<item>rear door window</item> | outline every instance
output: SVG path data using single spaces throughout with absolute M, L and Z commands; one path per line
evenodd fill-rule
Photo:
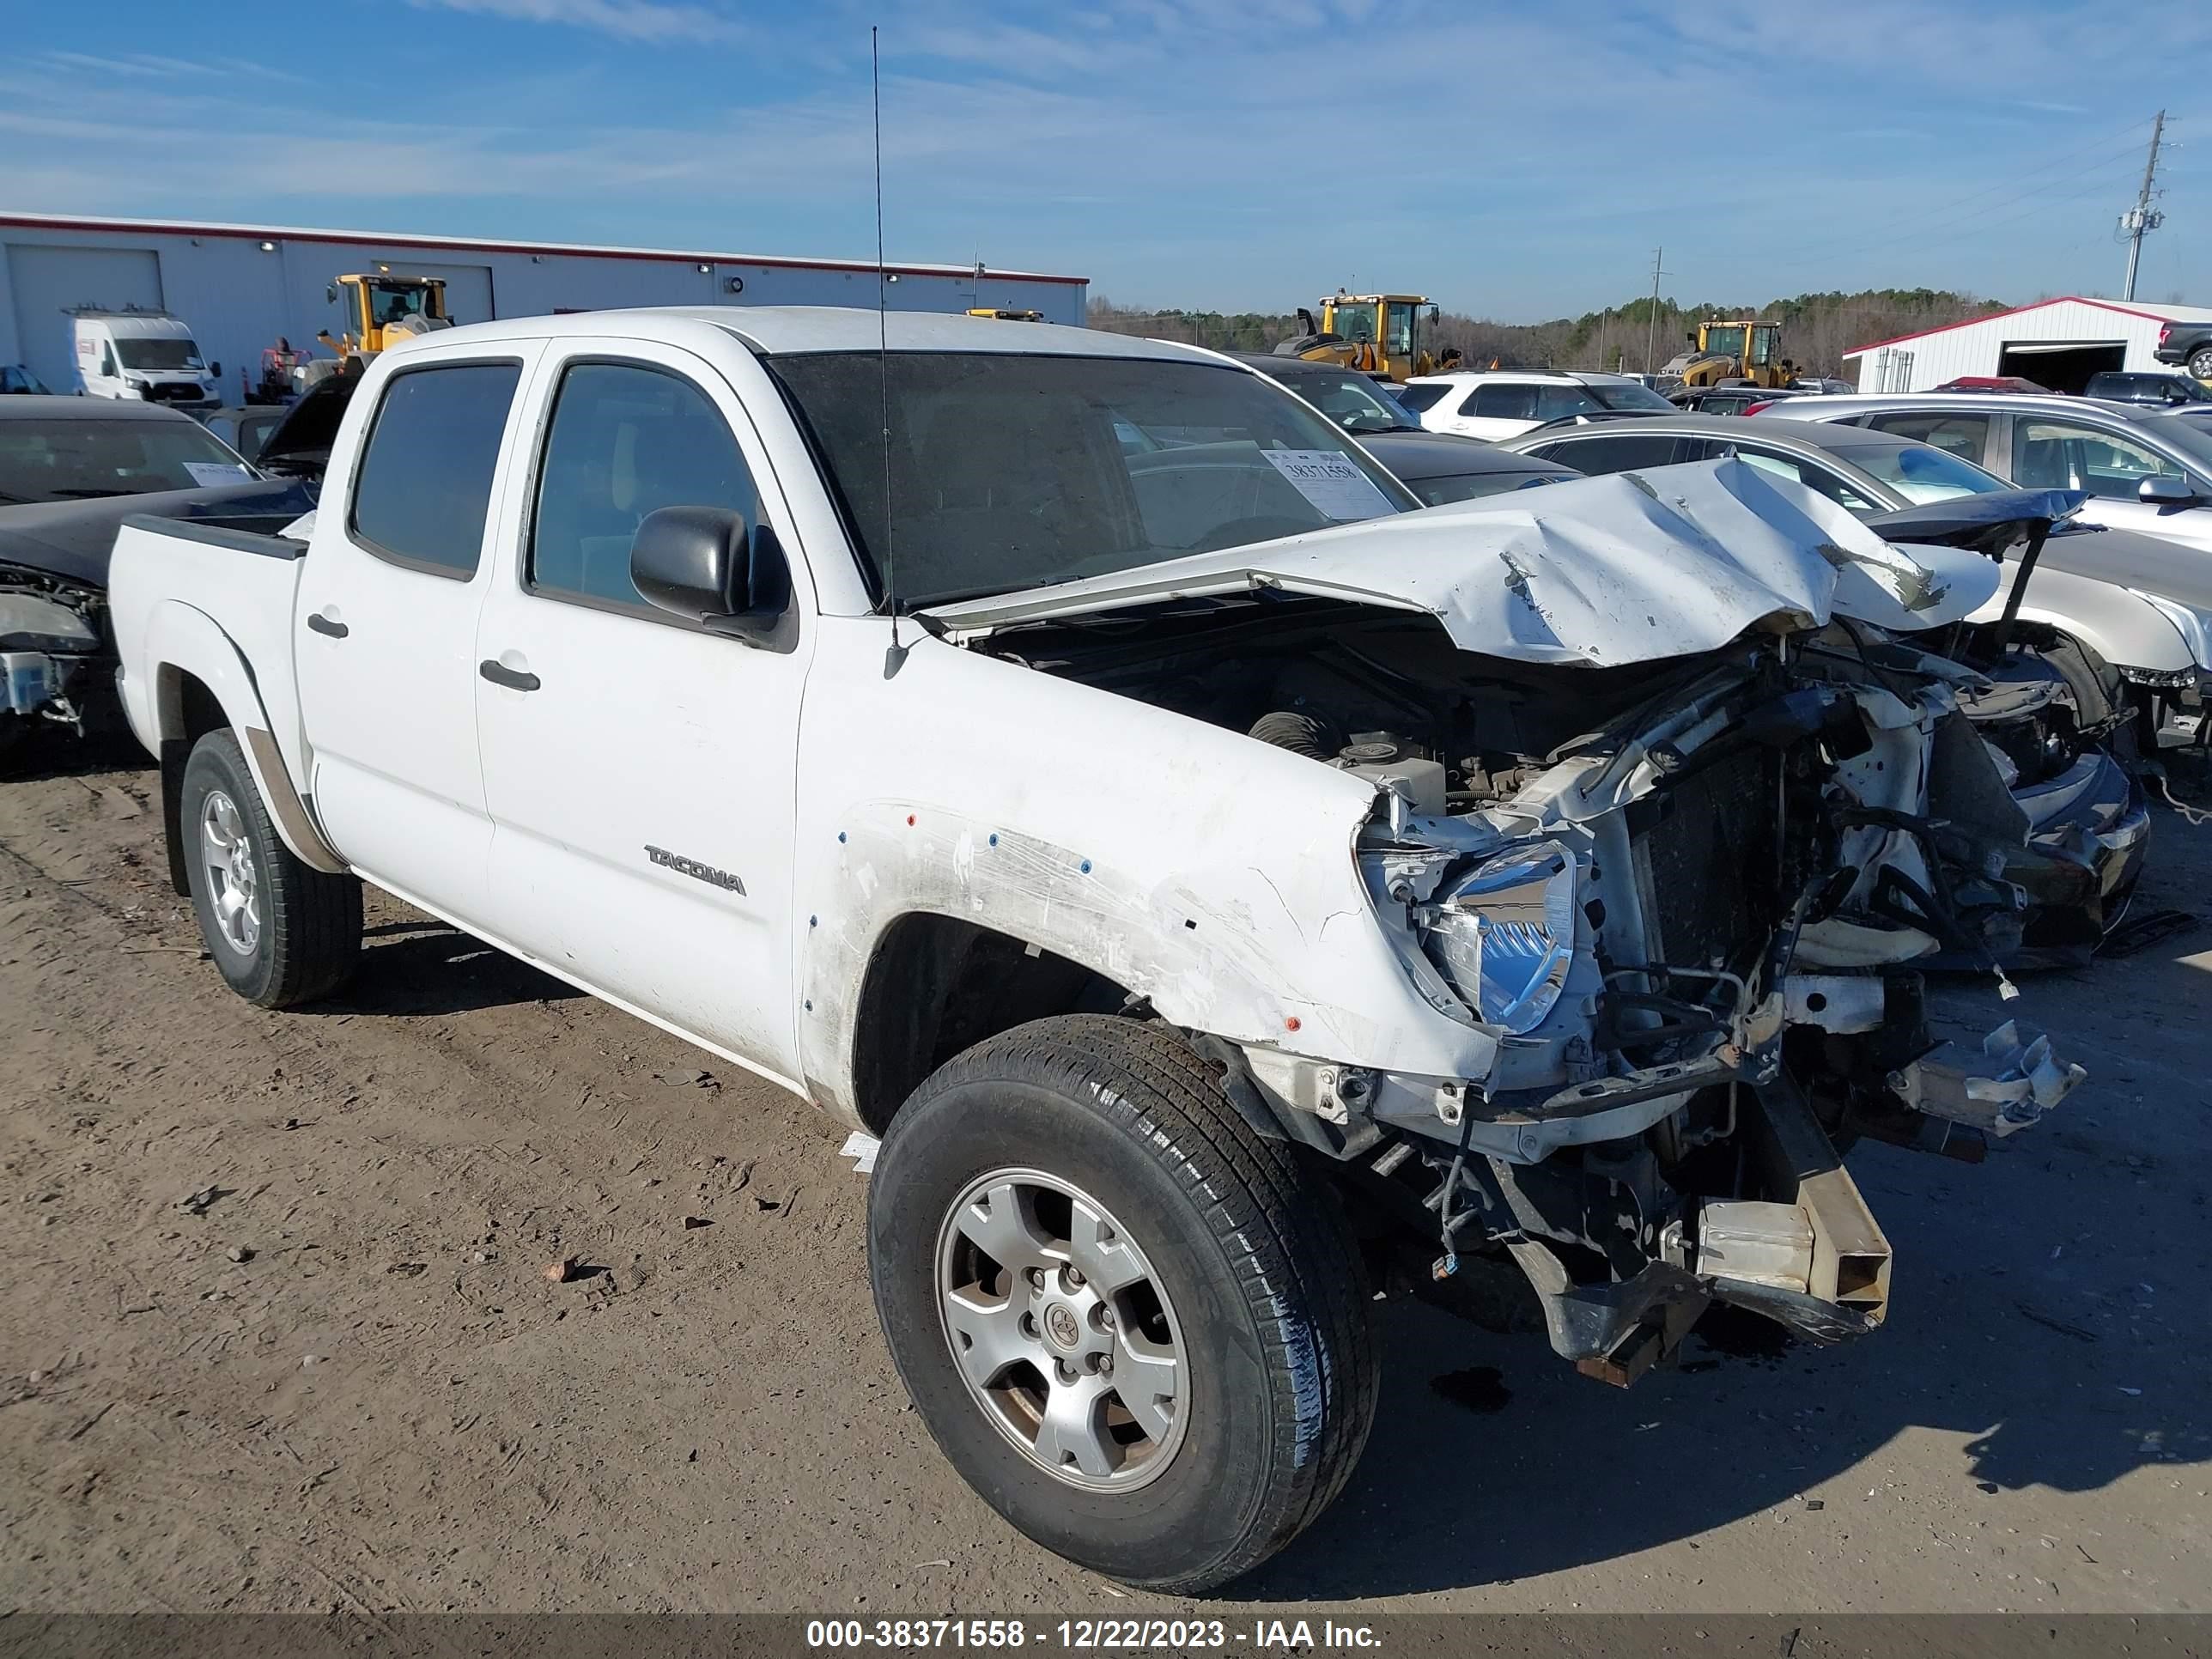
M 1480 385 L 1460 406 L 1459 414 L 1474 417 L 1530 421 L 1537 420 L 1539 387 L 1535 384 L 1514 382 L 1492 382 Z
M 1577 440 L 1565 440 L 1535 448 L 1528 453 L 1577 469 L 1586 474 L 1599 474 L 1669 465 L 1677 460 L 1680 440 L 1672 434 L 1620 434 Z
M 1549 421 L 1600 410 L 1605 406 L 1584 387 L 1577 382 L 1541 386 L 1538 388 L 1534 417 L 1540 421 Z
M 1986 453 L 1991 416 L 1981 415 L 1905 412 L 1878 412 L 1868 417 L 1864 423 L 1868 428 L 1930 445 L 1980 466 Z
M 521 372 L 519 362 L 439 364 L 402 372 L 387 382 L 356 472 L 349 526 L 355 540 L 381 558 L 428 574 L 467 580 L 478 567 L 498 456 Z

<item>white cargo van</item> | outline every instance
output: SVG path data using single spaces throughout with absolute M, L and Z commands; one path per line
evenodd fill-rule
M 82 392 L 93 397 L 163 403 L 186 409 L 214 408 L 221 404 L 220 365 L 206 362 L 186 323 L 164 312 L 86 310 L 73 313 L 75 360 Z

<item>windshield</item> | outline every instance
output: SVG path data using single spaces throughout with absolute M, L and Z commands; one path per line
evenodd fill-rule
M 114 341 L 118 357 L 125 368 L 143 371 L 187 369 L 197 371 L 204 367 L 198 347 L 191 338 L 122 337 Z
M 1283 383 L 1348 432 L 1369 433 L 1418 428 L 1418 422 L 1393 398 L 1366 375 L 1348 370 L 1337 374 L 1304 373 L 1285 378 Z
M 1522 471 L 1497 471 L 1460 475 L 1425 477 L 1409 481 L 1408 485 L 1426 506 L 1439 506 L 1575 479 L 1584 475 L 1571 471 L 1547 469 Z
M 769 360 L 803 420 L 847 516 L 866 574 L 880 604 L 886 549 L 895 562 L 896 599 L 902 609 L 1068 581 L 1413 508 L 1416 501 L 1343 433 L 1260 374 L 1209 364 L 1144 359 L 1003 354 L 865 352 L 797 355 Z M 891 438 L 888 470 L 882 440 L 886 424 Z
M 2176 416 L 2162 416 L 2132 427 L 2137 434 L 2150 436 L 2179 456 L 2202 477 L 2212 477 L 2212 430 L 2197 421 Z M 2191 416 L 2199 411 L 2190 410 Z
M 429 291 L 427 287 L 410 285 L 372 285 L 370 292 L 374 319 L 380 325 L 388 325 L 412 317 L 428 315 Z
M 1948 452 L 1929 445 L 1911 442 L 1893 448 L 1869 444 L 1839 452 L 1839 457 L 1886 483 L 1912 505 L 1924 505 L 1971 495 L 2009 489 L 2014 486 Z
M 148 493 L 246 481 L 256 476 L 236 454 L 196 423 L 185 420 L 0 420 L 0 502 L 17 504 Z
M 1674 405 L 1662 396 L 1636 382 L 1585 381 L 1585 389 L 1607 409 L 1618 410 L 1651 410 L 1668 413 L 1674 412 Z

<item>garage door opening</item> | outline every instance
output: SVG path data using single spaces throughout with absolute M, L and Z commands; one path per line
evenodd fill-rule
M 18 342 L 23 362 L 48 386 L 57 392 L 73 392 L 78 387 L 70 310 L 77 307 L 161 309 L 163 292 L 157 256 L 153 250 L 18 244 L 5 248 L 6 275 L 13 288 Z
M 2037 342 L 2008 343 L 2002 349 L 1997 373 L 2001 376 L 2022 376 L 2055 392 L 2080 395 L 2094 374 L 2119 371 L 2124 368 L 2126 348 L 2124 341 L 2067 342 Z

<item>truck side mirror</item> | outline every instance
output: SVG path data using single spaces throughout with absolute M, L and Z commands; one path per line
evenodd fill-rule
M 337 298 L 337 290 L 335 284 L 327 284 L 325 289 L 326 303 L 336 304 Z
M 756 642 L 772 637 L 791 600 L 789 566 L 773 536 L 763 526 L 757 533 L 743 514 L 730 509 L 698 506 L 671 506 L 649 513 L 634 536 L 630 556 L 630 575 L 640 593 L 654 605 L 711 629 Z
M 222 374 L 222 362 L 218 360 L 212 362 L 210 367 L 210 376 L 219 380 Z

